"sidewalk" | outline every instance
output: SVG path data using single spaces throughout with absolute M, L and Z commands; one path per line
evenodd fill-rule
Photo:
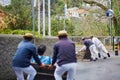
M 115 56 L 113 51 L 111 51 L 111 57 L 106 59 L 98 59 L 97 61 L 93 62 L 94 61 L 90 62 L 88 61 L 84 61 L 78 62 L 78 64 L 77 73 L 75 77 L 75 80 L 120 80 L 120 53 L 119 51 L 119 56 Z

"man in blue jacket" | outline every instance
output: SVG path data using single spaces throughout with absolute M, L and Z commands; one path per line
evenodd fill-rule
M 69 39 L 68 39 L 67 35 L 68 36 L 67 32 L 64 30 L 60 31 L 59 30 L 58 35 L 59 41 L 56 42 L 53 49 L 53 54 L 52 63 L 49 67 L 49 68 L 53 68 L 52 67 L 55 63 L 57 64 L 56 67 L 54 74 L 55 78 L 55 80 L 62 80 L 62 76 L 67 70 L 67 79 L 65 80 L 73 80 L 76 72 L 77 62 L 77 60 L 75 50 L 75 45 L 73 41 Z
M 12 67 L 13 65 L 13 70 L 14 70 L 17 77 L 17 80 L 24 80 L 24 76 L 23 73 L 24 73 L 28 74 L 27 79 L 28 80 L 34 80 L 34 78 L 37 72 L 36 71 L 30 64 L 31 58 L 33 57 L 39 66 L 40 64 L 40 67 L 45 67 L 45 65 L 41 63 L 39 59 L 37 54 L 35 45 L 32 43 L 33 37 L 34 36 L 30 33 L 27 33 L 23 36 L 24 40 L 20 42 L 18 46 L 15 54 L 13 58 L 13 62 Z

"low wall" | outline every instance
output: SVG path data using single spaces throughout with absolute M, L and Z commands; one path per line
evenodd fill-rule
M 13 80 L 15 79 L 15 75 L 12 69 L 11 63 L 12 61 L 13 56 L 16 50 L 18 43 L 22 40 L 23 40 L 22 36 L 18 35 L 0 35 L 0 80 Z M 58 40 L 57 37 L 52 37 L 52 38 L 47 37 L 42 39 L 35 38 L 35 42 L 36 46 L 41 45 L 39 44 L 44 44 L 48 47 L 47 48 L 45 56 L 46 55 L 52 56 L 52 51 L 54 43 Z M 78 37 L 70 37 L 73 41 L 79 44 L 81 44 L 81 37 L 77 36 Z M 105 39 L 108 38 L 108 45 L 110 42 L 110 38 L 108 37 L 100 37 L 100 39 L 104 42 Z
M 14 73 L 12 69 L 12 64 L 11 66 L 12 62 L 12 59 L 17 47 L 18 43 L 22 40 L 23 40 L 22 36 L 10 35 L 0 35 L 0 80 L 13 80 L 15 77 Z M 45 44 L 47 47 L 46 54 L 44 55 L 50 55 L 51 56 L 52 55 L 52 51 L 53 43 L 57 41 L 57 38 L 52 39 L 54 38 L 46 38 L 44 39 L 35 39 L 35 42 L 36 46 L 37 46 L 41 44 Z

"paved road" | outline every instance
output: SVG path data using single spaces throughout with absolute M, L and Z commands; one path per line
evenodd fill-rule
M 100 59 L 94 62 L 84 61 L 78 62 L 77 75 L 75 76 L 75 80 L 120 80 L 120 53 L 119 51 L 119 56 L 115 56 L 113 51 L 111 51 L 111 57 L 106 59 Z

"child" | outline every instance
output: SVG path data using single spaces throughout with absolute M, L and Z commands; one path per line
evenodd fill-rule
M 43 45 L 38 46 L 37 51 L 39 56 L 38 56 L 41 62 L 47 65 L 51 64 L 51 58 L 48 56 L 44 56 L 44 54 L 46 50 L 46 46 L 42 44 Z M 35 61 L 32 57 L 32 61 L 30 62 L 35 63 Z

